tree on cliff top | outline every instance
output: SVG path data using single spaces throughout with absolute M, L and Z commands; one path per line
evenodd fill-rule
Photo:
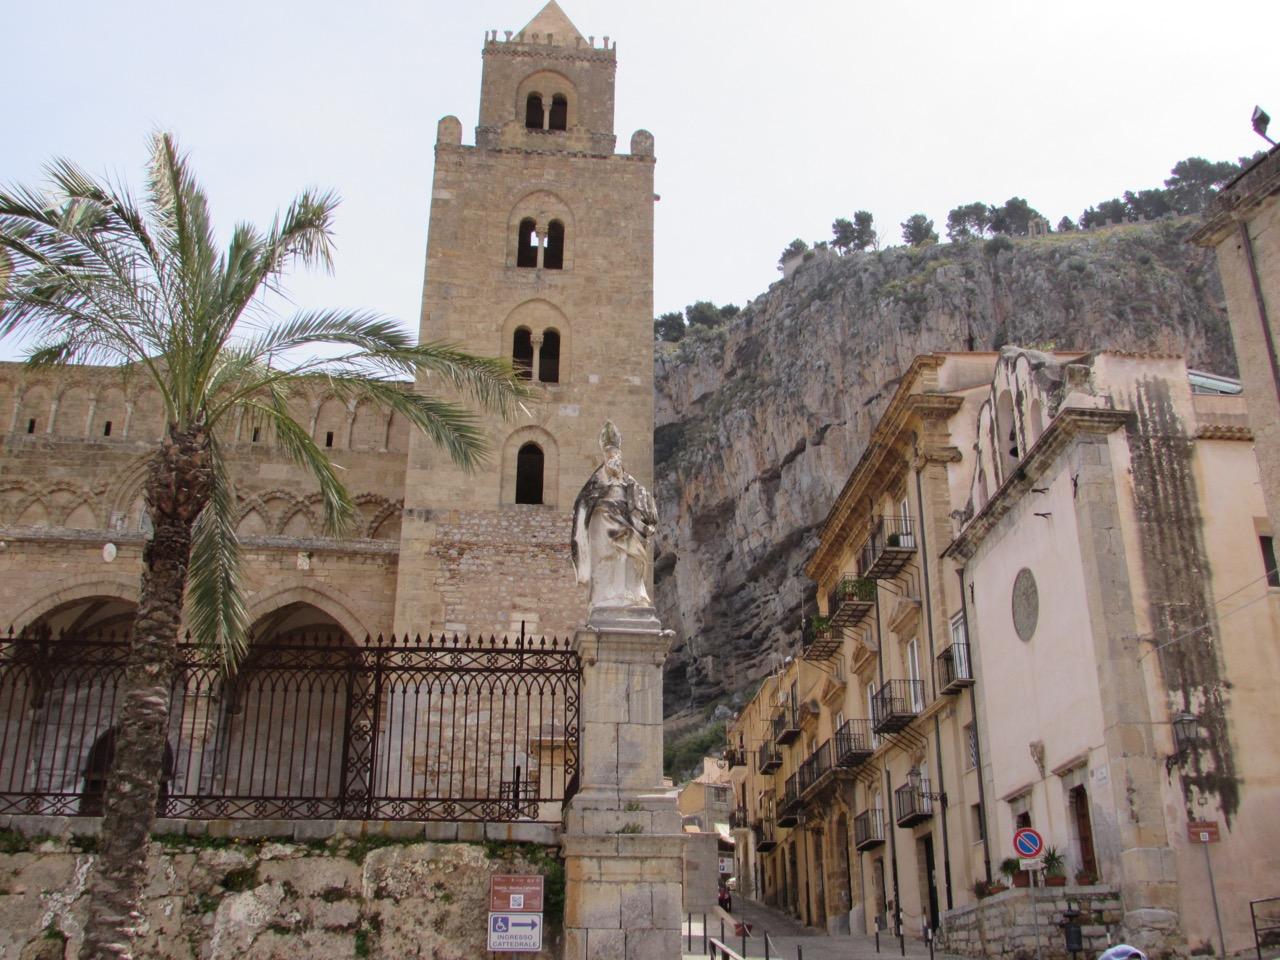
M 807 242 L 797 237 L 786 246 L 779 257 L 778 263 L 780 267 L 787 261 L 794 257 L 799 256 L 807 252 L 809 248 Z
M 938 234 L 933 230 L 934 222 L 918 213 L 911 216 L 901 224 L 903 238 L 906 243 L 914 247 L 938 242 Z
M 1192 157 L 1178 162 L 1171 170 L 1171 176 L 1163 182 L 1169 192 L 1172 205 L 1180 213 L 1196 213 L 1203 209 L 1219 187 L 1238 173 L 1241 169 L 1240 165 L 1229 161 L 1211 162 L 1199 157 Z
M 143 550 L 144 571 L 116 720 L 115 754 L 106 794 L 101 843 L 90 878 L 82 958 L 131 958 L 150 833 L 156 814 L 178 634 L 184 622 L 211 659 L 230 671 L 245 652 L 247 625 L 240 583 L 240 551 L 234 529 L 234 504 L 222 448 L 228 425 L 243 414 L 273 430 L 280 446 L 320 487 L 325 531 L 338 535 L 350 525 L 355 506 L 332 462 L 288 410 L 291 393 L 319 379 L 344 402 L 370 401 L 416 425 L 465 470 L 483 463 L 488 445 L 481 424 L 465 407 L 402 387 L 421 372 L 488 411 L 510 415 L 528 392 L 507 360 L 474 357 L 442 343 L 416 344 L 395 322 L 365 312 L 305 311 L 281 323 L 263 316 L 263 296 L 279 290 L 285 272 L 294 264 L 331 266 L 334 194 L 305 191 L 263 232 L 248 224 L 237 224 L 225 252 L 217 249 L 205 194 L 170 136 L 158 133 L 152 141 L 145 201 L 140 206 L 125 189 L 97 181 L 64 159 L 50 164 L 51 193 L 18 187 L 0 191 L 0 248 L 11 257 L 12 274 L 0 297 L 0 336 L 32 334 L 38 339 L 27 363 L 40 368 L 83 362 L 120 364 L 120 371 L 149 381 L 163 399 L 167 430 L 151 459 L 143 490 L 153 530 Z M 338 350 L 329 360 L 313 356 L 322 344 Z
M 677 342 L 683 339 L 686 334 L 686 329 L 683 315 L 677 311 L 672 311 L 661 315 L 655 319 L 655 338 L 661 340 L 669 342 Z

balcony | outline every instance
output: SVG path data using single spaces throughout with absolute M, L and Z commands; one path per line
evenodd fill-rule
M 923 688 L 920 680 L 891 680 L 885 682 L 872 698 L 873 730 L 877 734 L 898 732 L 907 726 L 923 709 Z
M 889 579 L 898 574 L 916 551 L 916 537 L 912 518 L 883 516 L 875 519 L 871 534 L 861 550 L 859 568 L 862 576 L 870 580 Z
M 870 758 L 874 751 L 874 738 L 870 720 L 847 720 L 838 730 L 832 740 L 833 745 L 832 760 L 834 767 L 849 769 L 856 768 Z
M 883 816 L 881 811 L 872 809 L 865 811 L 854 818 L 854 834 L 855 848 L 859 851 L 866 851 L 882 845 L 885 839 L 884 832 Z
M 831 762 L 831 741 L 824 741 L 799 767 L 799 791 L 802 798 L 806 800 L 820 793 L 822 789 L 834 781 L 833 769 Z
M 799 773 L 794 773 L 785 780 L 783 795 L 779 799 L 777 825 L 784 827 L 793 827 L 798 823 L 799 815 L 803 805 L 800 798 L 799 789 Z
M 896 824 L 900 827 L 909 827 L 931 818 L 933 814 L 933 802 L 929 794 L 929 784 L 927 780 L 922 780 L 919 787 L 908 784 L 895 789 Z
M 794 700 L 789 700 L 786 704 L 781 707 L 773 719 L 773 739 L 781 746 L 790 745 L 801 733 L 797 707 Z
M 743 807 L 738 807 L 730 812 L 729 821 L 729 825 L 731 829 L 746 829 L 748 825 L 747 811 Z
M 839 582 L 829 598 L 830 619 L 832 627 L 839 631 L 847 630 L 858 626 L 874 609 L 876 601 L 876 586 L 873 580 L 861 577 L 845 576 Z
M 955 642 L 936 656 L 938 687 L 939 691 L 944 694 L 956 693 L 974 683 L 969 647 L 966 642 Z
M 746 763 L 746 752 L 741 746 L 727 748 L 725 752 L 725 759 L 729 768 L 744 766 Z
M 756 849 L 760 853 L 767 853 L 773 850 L 777 845 L 774 821 L 770 818 L 765 818 L 754 828 Z
M 782 756 L 774 741 L 766 740 L 758 749 L 758 767 L 761 774 L 772 774 L 782 765 Z
M 818 617 L 806 624 L 804 635 L 804 642 L 802 656 L 805 660 L 816 661 L 828 660 L 840 654 L 844 634 L 832 626 L 828 618 Z

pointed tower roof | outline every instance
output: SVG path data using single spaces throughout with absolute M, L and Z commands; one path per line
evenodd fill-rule
M 541 10 L 520 32 L 528 41 L 535 32 L 543 37 L 550 33 L 553 37 L 553 42 L 558 45 L 570 45 L 577 39 L 585 39 L 564 12 L 555 0 L 549 0 Z

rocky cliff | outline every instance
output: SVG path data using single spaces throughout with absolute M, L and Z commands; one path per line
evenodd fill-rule
M 682 343 L 657 345 L 655 461 L 661 524 L 655 563 L 657 601 L 664 623 L 678 633 L 666 679 L 666 710 L 676 725 L 719 697 L 741 690 L 767 671 L 772 654 L 789 652 L 799 639 L 802 609 L 812 602 L 813 585 L 801 572 L 822 521 L 908 362 L 918 353 L 942 350 L 992 350 L 1006 343 L 1081 351 L 1104 348 L 1184 353 L 1194 367 L 1231 375 L 1236 368 L 1213 254 L 1185 243 L 1192 221 L 1171 220 L 1030 239 L 976 241 L 839 256 L 821 250 L 722 327 L 695 329 Z

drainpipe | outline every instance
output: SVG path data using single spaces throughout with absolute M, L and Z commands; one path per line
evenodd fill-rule
M 895 925 L 894 935 L 901 924 L 902 910 L 900 898 L 898 866 L 896 851 L 896 835 L 893 804 L 893 796 L 890 771 L 887 762 L 884 768 L 886 793 L 885 808 L 887 822 L 883 826 L 889 838 L 893 888 L 894 892 L 894 908 L 892 919 Z
M 974 729 L 976 761 L 980 807 L 982 815 L 982 835 L 984 866 L 987 884 L 993 881 L 989 837 L 989 813 L 985 797 L 985 781 L 982 765 L 982 757 L 980 743 L 979 718 L 976 700 L 976 678 L 969 690 Z M 969 645 L 969 665 L 972 672 L 974 660 L 974 651 L 973 636 L 969 627 L 965 575 L 964 567 L 956 571 L 960 582 L 961 609 L 965 630 L 965 638 Z
M 1267 349 L 1268 358 L 1277 399 L 1280 400 L 1280 360 L 1277 356 L 1277 348 L 1271 328 L 1266 304 L 1257 270 L 1253 246 L 1246 222 L 1240 220 L 1238 232 L 1247 264 L 1258 315 Z
M 928 639 L 931 684 L 934 700 L 938 696 L 936 682 L 936 666 L 929 570 L 929 555 L 927 547 L 921 473 L 918 469 L 915 473 L 919 527 L 920 552 L 923 581 L 923 601 Z M 935 750 L 937 761 L 937 784 L 942 806 L 941 817 L 945 895 L 947 911 L 954 908 L 953 898 L 946 797 L 942 746 L 939 717 L 934 713 Z

